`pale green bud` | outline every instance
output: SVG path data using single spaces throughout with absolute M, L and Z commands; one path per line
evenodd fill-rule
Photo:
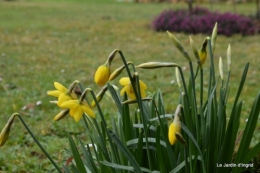
M 189 56 L 187 52 L 183 47 L 180 42 L 173 34 L 168 31 L 167 30 L 168 35 L 176 47 L 183 55 L 189 62 L 191 62 L 191 58 Z
M 216 22 L 212 32 L 211 41 L 212 51 L 214 52 L 216 45 L 215 47 L 217 35 L 218 30 L 217 29 L 217 22 Z
M 227 61 L 228 71 L 230 71 L 231 61 L 231 47 L 229 43 L 227 51 Z
M 175 63 L 167 62 L 146 62 L 148 63 L 143 63 L 135 67 L 146 69 L 152 69 L 166 67 L 179 67 L 179 65 Z
M 16 115 L 18 115 L 18 113 L 14 113 L 9 119 L 7 123 L 2 130 L 0 134 L 0 147 L 4 145 L 8 139 L 10 132 L 12 124 Z
M 224 77 L 223 68 L 223 64 L 221 56 L 219 59 L 219 71 L 221 79 L 222 81 Z

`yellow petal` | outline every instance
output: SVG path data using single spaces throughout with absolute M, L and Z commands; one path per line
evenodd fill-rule
M 119 82 L 120 84 L 124 86 L 129 84 L 130 82 L 130 81 L 129 77 L 124 77 L 120 79 Z
M 147 88 L 147 87 L 145 83 L 140 80 L 139 79 L 140 88 L 144 89 L 145 91 Z
M 109 68 L 105 65 L 100 65 L 102 66 L 99 66 L 95 74 L 94 79 L 97 85 L 101 86 L 105 85 L 109 78 L 110 72 Z
M 171 145 L 174 145 L 177 140 L 176 135 L 175 137 L 176 129 L 175 124 L 173 123 L 171 123 L 169 128 L 168 135 L 169 141 Z
M 77 100 L 68 100 L 70 101 L 66 101 L 62 103 L 60 107 L 63 108 L 71 108 L 69 109 L 74 108 L 78 106 L 79 106 L 79 101 Z
M 128 89 L 129 91 L 129 86 L 127 85 L 125 86 L 124 87 L 120 92 L 120 95 L 123 96 L 125 92 L 128 92 L 126 90 Z
M 66 88 L 61 84 L 57 82 L 54 82 L 54 85 L 56 89 L 64 93 L 68 92 L 67 91 L 67 88 Z
M 70 109 L 70 113 L 72 117 L 73 117 L 76 122 L 78 122 L 81 118 L 83 114 L 83 110 L 81 106 L 79 105 L 75 107 Z
M 144 89 L 142 88 L 140 89 L 141 95 L 141 97 L 144 98 L 146 97 L 146 93 Z
M 95 115 L 93 111 L 89 106 L 83 105 L 82 104 L 83 111 L 89 116 L 93 118 L 95 118 Z
M 135 100 L 136 98 L 135 94 L 131 92 L 129 92 L 128 95 L 130 98 Z
M 59 97 L 59 96 L 62 92 L 58 90 L 54 90 L 52 91 L 48 91 L 47 94 L 54 97 Z

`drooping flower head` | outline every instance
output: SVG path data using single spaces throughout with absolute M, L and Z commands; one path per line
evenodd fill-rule
M 4 127 L 0 133 L 0 147 L 4 145 L 8 139 L 10 133 L 11 127 L 13 123 L 14 119 L 18 114 L 16 113 L 14 113 L 9 119 L 7 123 Z
M 85 113 L 89 116 L 93 118 L 95 118 L 95 115 L 93 111 L 85 100 L 84 101 L 76 100 L 68 100 L 70 101 L 66 101 L 61 104 L 61 107 L 64 108 L 68 108 L 69 110 L 70 115 L 73 117 L 76 122 L 78 122 L 81 118 L 83 115 L 83 113 Z
M 108 64 L 109 63 L 106 63 L 102 65 L 98 67 L 98 68 L 95 73 L 94 80 L 96 84 L 100 86 L 104 86 L 107 82 L 109 78 L 110 74 L 110 68 Z
M 119 83 L 125 87 L 120 91 L 120 95 L 122 95 L 126 92 L 127 95 L 132 99 L 136 99 L 136 96 L 134 92 L 133 87 L 129 78 L 130 77 L 124 77 L 120 79 Z M 146 84 L 140 80 L 139 79 L 140 89 L 140 93 L 142 98 L 146 97 L 146 93 L 145 91 L 147 88 Z
M 56 90 L 50 91 L 47 92 L 47 94 L 54 97 L 58 97 L 58 100 L 57 105 L 60 107 L 62 103 L 69 100 L 73 100 L 77 99 L 77 96 L 73 90 L 73 89 L 78 82 L 79 81 L 74 81 L 68 90 L 67 88 L 66 88 L 61 84 L 57 82 L 54 82 L 54 87 L 55 85 Z
M 61 106 L 62 108 L 66 108 L 70 110 L 69 111 L 70 114 L 74 119 L 77 123 L 80 120 L 84 113 L 93 118 L 95 118 L 95 115 L 93 111 L 86 100 L 85 99 L 86 93 L 88 90 L 89 89 L 85 89 L 81 96 L 78 100 L 69 100 L 62 103 Z
M 182 138 L 180 133 L 181 131 L 181 124 L 179 114 L 182 106 L 180 105 L 179 104 L 176 110 L 173 122 L 170 124 L 168 132 L 168 138 L 171 145 L 174 145 L 176 143 L 177 139 Z

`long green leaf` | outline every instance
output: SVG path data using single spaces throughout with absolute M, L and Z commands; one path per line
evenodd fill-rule
M 133 139 L 126 142 L 127 146 L 136 145 L 138 144 L 139 139 L 137 138 L 135 139 Z M 149 143 L 156 143 L 156 141 L 157 143 L 156 138 L 148 137 L 147 139 Z M 161 146 L 165 147 L 166 149 L 166 142 L 162 140 L 159 140 Z M 143 142 L 146 142 L 146 138 L 143 138 Z
M 253 149 L 248 152 L 248 153 L 244 158 L 243 164 L 244 163 L 249 163 L 251 159 L 252 159 L 257 156 L 258 153 L 259 155 L 260 151 L 260 142 L 256 145 L 255 145 Z
M 87 150 L 81 140 L 79 139 L 81 149 L 85 159 L 86 167 L 92 172 L 90 173 L 95 173 L 97 172 L 95 163 L 94 162 L 89 146 L 88 144 L 87 146 Z M 95 147 L 94 145 L 93 148 Z
M 257 122 L 258 116 L 259 118 L 260 104 L 260 92 L 259 92 L 255 100 L 249 116 L 247 124 L 242 138 L 238 152 L 236 156 L 235 163 L 244 163 L 246 154 L 248 153 L 249 147 Z M 236 167 L 233 172 L 236 173 L 237 173 L 241 172 L 242 168 L 238 167 Z
M 201 161 L 202 167 L 202 172 L 205 173 L 206 173 L 206 169 L 205 168 L 203 156 L 199 146 L 193 135 L 187 127 L 182 123 L 181 122 L 181 126 L 184 131 L 189 137 L 196 147 L 200 155 L 201 159 L 202 163 Z
M 135 171 L 134 167 L 130 166 L 126 166 L 118 164 L 112 163 L 106 161 L 102 161 L 101 163 L 107 166 L 109 166 L 116 169 L 128 170 L 129 171 L 135 172 Z M 141 171 L 149 173 L 153 173 L 155 171 L 152 171 L 146 168 L 141 168 L 140 167 Z
M 81 157 L 75 144 L 70 134 L 68 132 L 68 135 L 67 133 L 71 149 L 75 162 L 77 166 L 77 168 L 79 171 L 79 172 L 83 173 L 87 173 L 84 165 L 82 161 Z
M 121 151 L 127 158 L 132 166 L 133 166 L 136 173 L 142 173 L 142 171 L 139 165 L 136 160 L 135 160 L 133 156 L 130 152 L 122 142 L 111 130 L 107 129 L 107 132 L 110 137 L 115 143 L 117 146 Z

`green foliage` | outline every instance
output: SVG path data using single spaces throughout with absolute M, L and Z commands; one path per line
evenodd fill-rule
M 226 81 L 218 76 L 215 70 L 214 65 L 213 53 L 211 45 L 211 39 L 207 37 L 209 47 L 208 49 L 210 61 L 210 72 L 208 90 L 208 94 L 204 102 L 202 94 L 206 91 L 202 90 L 204 78 L 202 66 L 198 63 L 196 75 L 193 71 L 193 63 L 188 59 L 190 70 L 188 88 L 186 88 L 186 83 L 184 78 L 182 78 L 182 85 L 179 86 L 180 92 L 179 105 L 174 115 L 181 117 L 182 134 L 185 141 L 183 146 L 180 141 L 171 146 L 168 140 L 168 122 L 173 118 L 173 114 L 166 114 L 165 107 L 160 90 L 146 98 L 141 98 L 139 82 L 139 76 L 135 68 L 131 71 L 122 52 L 118 51 L 125 67 L 137 98 L 136 100 L 128 100 L 127 95 L 122 99 L 117 90 L 108 83 L 108 89 L 118 109 L 118 115 L 112 117 L 112 129 L 108 126 L 103 117 L 101 108 L 99 111 L 101 118 L 101 123 L 97 124 L 95 119 L 86 118 L 86 127 L 93 126 L 87 130 L 93 131 L 89 133 L 93 146 L 97 146 L 97 149 L 88 147 L 82 148 L 84 153 L 93 153 L 83 155 L 87 158 L 82 158 L 83 162 L 90 161 L 85 166 L 97 172 L 124 172 L 128 171 L 135 172 L 204 172 L 231 172 L 238 173 L 247 169 L 246 167 L 240 166 L 237 164 L 249 164 L 260 150 L 259 143 L 250 150 L 249 148 L 259 115 L 260 93 L 257 96 L 253 104 L 240 144 L 236 150 L 236 141 L 240 123 L 243 101 L 239 99 L 248 73 L 249 63 L 246 63 L 236 94 L 235 100 L 232 106 L 232 110 L 229 117 L 226 111 L 230 81 L 231 70 L 229 68 Z M 136 67 L 151 69 L 163 68 L 162 63 L 158 62 L 158 66 L 154 63 L 142 64 Z M 178 40 L 178 50 L 181 46 L 181 51 L 185 50 Z M 236 164 L 237 166 L 229 167 L 224 164 Z M 170 63 L 165 63 L 168 70 L 172 70 L 169 66 Z M 78 154 L 72 156 L 78 159 Z M 200 90 L 195 89 L 198 84 Z M 176 39 L 174 36 L 169 38 Z M 221 64 L 219 68 L 223 68 Z M 175 63 L 173 67 L 177 66 Z
M 4 3 L 0 0 L 0 7 L 1 25 L 0 29 L 1 45 L 0 63 L 1 67 L 0 76 L 2 78 L 0 90 L 1 113 L 0 127 L 3 127 L 9 116 L 15 111 L 19 111 L 38 139 L 60 165 L 64 164 L 68 156 L 62 152 L 64 147 L 69 149 L 69 145 L 65 131 L 68 131 L 82 140 L 84 144 L 91 142 L 89 133 L 97 133 L 94 128 L 85 133 L 79 123 L 72 122 L 70 118 L 63 119 L 61 123 L 53 122 L 53 117 L 58 111 L 48 103 L 50 98 L 46 96 L 46 91 L 52 87 L 52 81 L 58 81 L 67 84 L 74 80 L 75 76 L 86 86 L 95 87 L 90 81 L 93 70 L 103 61 L 102 57 L 120 45 L 120 49 L 124 50 L 125 54 L 131 56 L 131 60 L 137 64 L 145 61 L 162 59 L 176 62 L 182 66 L 186 65 L 183 59 L 167 40 L 165 34 L 155 33 L 145 27 L 154 16 L 164 9 L 168 8 L 168 4 L 145 4 L 147 9 L 143 10 L 143 5 L 109 2 L 96 5 L 96 1 L 80 3 L 72 1 L 40 1 L 15 1 L 15 3 Z M 229 83 L 230 91 L 228 99 L 229 103 L 233 103 L 234 97 L 234 92 L 237 88 L 242 66 L 245 61 L 252 61 L 257 63 L 251 63 L 247 82 L 241 94 L 245 102 L 241 115 L 241 130 L 245 124 L 243 120 L 248 117 L 249 107 L 253 102 L 253 98 L 246 95 L 254 95 L 259 87 L 256 78 L 258 71 L 259 59 L 254 58 L 259 54 L 258 36 L 242 38 L 238 36 L 228 38 L 219 36 L 215 55 L 222 55 L 226 43 L 232 43 L 232 53 L 236 63 L 232 68 L 231 83 Z M 21 172 L 31 170 L 37 172 L 46 172 L 54 168 L 49 163 L 20 123 L 16 122 L 12 130 L 10 139 L 0 152 L 0 170 L 4 172 Z M 156 102 L 160 116 L 170 118 L 172 114 L 165 114 L 172 111 L 178 104 L 178 89 L 175 84 L 171 84 L 173 70 L 140 70 L 141 80 L 149 82 L 149 91 L 154 92 L 160 86 L 161 93 L 153 95 L 154 100 L 161 100 Z M 130 113 L 132 122 L 137 125 L 133 129 L 139 137 L 135 144 L 139 149 L 135 152 L 137 160 L 140 166 L 146 154 L 141 152 L 145 144 L 142 142 L 144 137 L 140 130 L 139 113 L 133 109 L 137 107 L 130 104 Z M 116 128 L 118 115 L 110 122 L 108 112 L 113 116 L 116 107 L 104 100 L 101 104 L 109 128 L 119 135 L 123 130 Z M 160 172 L 167 172 L 163 166 L 166 153 L 164 149 L 164 143 L 156 141 L 156 151 L 161 151 L 165 154 L 157 157 Z M 40 99 L 43 104 L 30 110 L 20 110 L 26 103 L 34 103 Z M 252 8 L 250 4 L 237 5 L 242 13 L 249 14 Z M 228 5 L 216 4 L 215 8 L 225 11 L 229 10 Z M 178 38 L 183 42 L 187 42 L 185 34 L 177 34 Z M 163 127 L 155 131 L 155 139 L 162 133 Z M 208 59 L 204 66 L 205 77 L 207 77 L 208 65 Z M 91 156 L 96 156 L 91 145 L 88 145 Z M 203 40 L 205 35 L 197 35 L 195 40 Z M 185 161 L 175 168 L 183 169 Z M 152 117 L 156 117 L 156 112 L 150 111 Z M 122 107 L 122 98 L 118 97 L 120 106 Z M 228 116 L 230 108 L 229 104 L 226 108 Z M 182 4 L 176 4 L 175 8 L 180 8 Z M 254 134 L 256 144 L 259 137 Z M 152 105 L 150 110 L 154 110 L 156 105 Z M 204 91 L 208 83 L 204 82 Z M 163 95 L 165 104 L 161 104 Z M 80 148 L 80 153 L 84 154 L 84 150 Z M 163 125 L 166 132 L 167 132 L 167 125 Z M 169 159 L 174 160 L 172 153 Z M 154 118 L 149 120 L 158 122 Z M 184 76 L 189 71 L 184 71 Z M 152 137 L 147 139 L 152 142 Z M 82 147 L 76 141 L 77 146 Z M 255 156 L 255 150 L 251 150 Z M 173 164 L 166 160 L 167 164 Z M 188 136 L 183 135 L 186 140 Z M 120 157 L 125 158 L 121 153 Z M 27 22 L 24 22 L 25 17 Z

